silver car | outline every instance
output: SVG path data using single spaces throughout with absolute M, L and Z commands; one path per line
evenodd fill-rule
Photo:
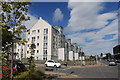
M 112 60 L 110 61 L 109 62 L 109 66 L 116 66 L 117 65 L 116 61 Z

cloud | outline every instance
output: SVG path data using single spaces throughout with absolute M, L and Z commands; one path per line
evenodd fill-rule
M 57 22 L 62 21 L 64 16 L 61 10 L 59 9 L 61 8 L 57 8 L 54 12 L 53 17 L 53 21 Z
M 110 22 L 107 20 L 110 20 L 114 18 L 117 14 L 114 12 L 109 13 L 105 13 L 101 15 L 99 13 L 103 8 L 104 10 L 103 4 L 99 2 L 80 2 L 76 3 L 70 3 L 68 4 L 68 8 L 71 9 L 69 22 L 67 27 L 64 29 L 64 33 L 67 33 L 80 31 L 86 29 L 98 29 L 104 26 L 105 25 L 106 25 Z
M 83 47 L 84 50 L 86 54 L 92 55 L 91 54 L 98 54 L 102 52 L 102 53 L 105 53 L 105 52 L 111 52 L 112 53 L 112 48 L 119 43 L 117 42 L 117 39 L 118 39 L 118 29 L 117 29 L 118 28 L 117 25 L 118 25 L 118 20 L 117 19 L 111 22 L 112 23 L 107 26 L 107 27 L 104 28 L 96 33 L 96 32 L 79 33 L 79 32 L 78 33 L 73 33 L 73 34 L 66 35 L 67 38 L 71 38 L 72 39 L 72 43 L 75 43 L 76 42 L 77 44 L 82 44 L 81 46 Z M 106 40 L 102 38 L 105 37 L 105 35 L 117 34 L 115 36 L 113 36 L 113 38 Z M 89 41 L 86 41 L 87 38 L 88 40 L 92 40 L 89 42 Z M 82 45 L 84 45 L 84 46 L 82 46 Z
M 116 11 L 104 13 L 100 14 L 100 11 L 103 10 L 104 10 L 104 6 L 100 1 L 99 3 L 95 2 L 89 2 L 83 3 L 85 2 L 77 3 L 73 2 L 75 3 L 68 3 L 68 7 L 71 11 L 70 12 L 70 17 L 69 22 L 67 26 L 66 28 L 65 26 L 64 33 L 65 33 L 67 38 L 71 38 L 73 43 L 76 42 L 78 44 L 82 45 L 83 49 L 84 49 L 85 53 L 90 55 L 93 54 L 98 54 L 107 52 L 111 52 L 112 54 L 112 49 L 116 44 L 117 46 L 118 32 L 118 24 L 117 13 Z M 112 38 L 106 39 L 104 39 L 105 37 L 107 38 L 106 35 L 113 35 L 111 34 L 116 34 L 111 37 Z M 93 30 L 93 31 L 87 31 L 85 33 L 85 30 Z M 94 31 L 95 30 L 93 29 L 97 29 L 97 31 Z M 84 30 L 84 32 L 80 32 L 83 31 Z
M 95 1 L 95 3 L 89 2 L 76 2 L 78 3 L 74 2 L 75 3 L 69 2 L 68 4 L 68 8 L 71 9 L 69 22 L 68 25 L 64 30 L 65 33 L 73 32 L 74 30 L 74 32 L 79 31 L 85 29 L 93 28 L 93 27 L 95 23 L 94 22 L 98 19 L 96 18 L 98 13 L 103 7 L 99 6 L 102 5 L 100 3 L 96 3 Z
M 69 2 L 119 2 L 119 0 L 69 0 Z

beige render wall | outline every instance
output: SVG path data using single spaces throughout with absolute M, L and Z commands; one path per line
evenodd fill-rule
M 43 52 L 44 38 L 44 29 L 47 28 L 48 28 L 48 47 L 47 54 L 48 52 L 47 56 L 48 54 L 48 59 L 51 59 L 51 27 L 53 27 L 41 18 L 36 22 L 36 23 L 30 30 L 30 35 L 27 35 L 27 37 L 31 40 L 27 42 L 29 43 L 27 44 L 31 44 L 32 38 L 32 37 L 36 37 L 35 42 L 34 42 L 36 46 L 36 47 L 35 51 L 38 50 L 39 50 L 39 53 L 37 53 L 35 52 L 35 53 L 34 57 L 40 57 L 37 59 L 42 60 L 43 60 Z M 32 30 L 38 30 L 39 28 L 40 32 L 38 33 L 32 34 Z M 25 57 L 30 57 L 30 53 L 25 55 L 27 56 Z M 29 51 L 29 47 L 27 47 L 27 51 Z M 39 36 L 39 40 L 38 41 L 37 36 Z M 39 43 L 39 46 L 37 46 L 37 43 Z M 26 53 L 27 53 L 27 52 L 26 51 Z

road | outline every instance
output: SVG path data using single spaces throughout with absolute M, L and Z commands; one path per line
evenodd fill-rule
M 77 75 L 81 78 L 118 78 L 118 66 L 98 66 L 100 67 L 96 67 L 84 68 L 69 68 L 71 67 L 66 68 L 62 68 L 57 71 L 60 72 L 68 74 L 73 74 Z
M 116 65 L 118 66 L 109 66 L 105 65 L 107 66 L 103 66 L 89 67 L 71 67 L 71 66 L 59 68 L 56 70 L 56 69 L 52 71 L 59 73 L 64 73 L 68 75 L 70 74 L 77 75 L 79 78 L 83 78 L 79 80 L 105 80 L 103 79 L 108 80 L 117 80 L 112 78 L 116 78 L 120 77 L 118 76 L 118 71 L 119 69 L 120 71 L 120 67 L 120 64 Z M 84 79 L 84 78 L 88 78 L 89 79 Z M 110 79 L 105 79 L 108 78 Z M 119 75 L 120 73 L 119 71 Z M 90 79 L 91 78 L 93 79 Z M 96 78 L 98 79 L 95 79 Z

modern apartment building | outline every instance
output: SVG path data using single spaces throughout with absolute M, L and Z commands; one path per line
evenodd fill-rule
M 17 58 L 28 58 L 32 55 L 30 53 L 30 49 L 29 49 L 31 44 L 33 43 L 37 46 L 36 47 L 34 51 L 34 55 L 33 55 L 36 60 L 47 60 L 51 59 L 56 60 L 75 60 L 79 59 L 79 55 L 77 54 L 79 54 L 81 50 L 80 46 L 77 46 L 77 44 L 73 44 L 71 43 L 71 39 L 65 39 L 65 36 L 62 31 L 63 28 L 60 26 L 54 26 L 54 27 L 40 17 L 40 18 L 31 29 L 27 30 L 26 36 L 26 40 L 29 42 L 27 44 L 23 46 L 24 45 L 17 45 L 16 50 L 17 54 L 18 52 Z

